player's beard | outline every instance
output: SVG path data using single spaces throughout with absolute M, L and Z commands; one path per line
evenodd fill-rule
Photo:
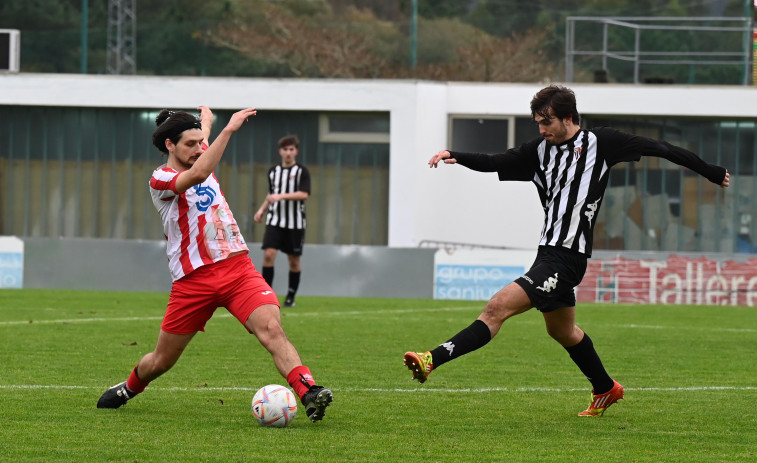
M 565 142 L 570 138 L 568 135 L 568 130 L 564 121 L 560 121 L 560 125 L 558 129 L 550 134 L 551 135 L 548 140 L 551 144 L 556 145 L 561 144 Z

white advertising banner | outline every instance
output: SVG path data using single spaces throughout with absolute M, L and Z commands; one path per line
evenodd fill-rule
M 461 300 L 488 300 L 498 291 L 525 273 L 527 269 L 531 266 L 536 255 L 536 250 L 462 249 L 440 249 L 435 253 L 434 262 L 434 299 Z
M 0 288 L 4 289 L 9 288 L 22 288 L 23 280 L 23 260 L 24 245 L 23 241 L 17 237 L 5 236 L 0 236 Z

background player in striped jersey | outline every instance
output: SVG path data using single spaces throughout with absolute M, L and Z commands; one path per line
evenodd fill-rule
M 210 147 L 206 144 L 214 117 L 209 108 L 200 106 L 200 119 L 188 113 L 163 110 L 156 118 L 157 128 L 153 134 L 153 145 L 167 156 L 167 163 L 154 170 L 149 186 L 153 202 L 161 217 L 166 238 L 169 267 L 174 281 L 155 349 L 141 359 L 127 380 L 106 390 L 97 403 L 97 408 L 118 408 L 143 391 L 149 383 L 172 368 L 196 333 L 204 330 L 205 325 L 217 308 L 223 306 L 242 323 L 270 353 L 278 370 L 295 390 L 312 421 L 321 420 L 332 399 L 332 391 L 316 384 L 309 369 L 303 365 L 297 351 L 288 339 L 282 327 L 278 300 L 274 292 L 257 271 L 248 255 L 249 251 L 213 172 L 220 161 L 229 139 L 256 111 L 253 107 L 235 113 Z
M 278 150 L 282 163 L 273 166 L 268 170 L 269 193 L 253 217 L 256 222 L 261 222 L 264 214 L 266 214 L 266 227 L 262 245 L 264 256 L 262 274 L 268 284 L 273 285 L 275 259 L 278 249 L 288 255 L 289 267 L 288 289 L 284 304 L 285 307 L 293 307 L 295 303 L 295 296 L 300 283 L 301 271 L 301 257 L 303 250 L 306 225 L 305 202 L 309 197 L 311 189 L 310 175 L 308 170 L 304 165 L 297 163 L 296 158 L 299 153 L 299 139 L 292 134 L 279 139 Z
M 404 357 L 405 364 L 413 373 L 413 379 L 425 382 L 432 370 L 449 361 L 484 346 L 497 334 L 507 319 L 536 307 L 542 313 L 548 334 L 563 346 L 593 387 L 591 404 L 578 416 L 601 416 L 608 407 L 624 397 L 623 387 L 608 375 L 588 335 L 575 324 L 575 288 L 583 278 L 592 249 L 593 229 L 608 180 L 609 168 L 620 162 L 640 161 L 641 156 L 657 156 L 688 168 L 723 187 L 729 186 L 729 174 L 725 168 L 709 164 L 687 150 L 667 143 L 603 127 L 582 131 L 574 93 L 568 88 L 552 85 L 539 91 L 530 103 L 532 117 L 539 127 L 539 137 L 518 147 L 494 155 L 440 151 L 429 160 L 429 167 L 437 167 L 438 163 L 459 164 L 479 172 L 496 172 L 500 180 L 530 181 L 536 186 L 546 216 L 535 261 L 527 273 L 508 285 L 493 296 L 475 322 L 438 347 L 425 353 L 407 352 Z

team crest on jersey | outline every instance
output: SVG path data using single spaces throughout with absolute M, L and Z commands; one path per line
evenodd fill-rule
M 580 146 L 576 147 L 575 146 L 573 152 L 574 160 L 578 160 L 578 159 L 581 155 L 582 151 L 582 147 Z
M 215 190 L 211 187 L 207 186 L 197 185 L 194 188 L 195 192 L 200 198 L 196 204 L 199 211 L 204 212 L 208 209 L 213 202 L 216 194 Z

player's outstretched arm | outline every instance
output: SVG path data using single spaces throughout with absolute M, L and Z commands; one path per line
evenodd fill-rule
M 457 162 L 456 159 L 450 157 L 450 152 L 447 150 L 443 150 L 431 157 L 428 163 L 430 167 L 435 168 L 437 167 L 438 163 L 442 161 L 447 164 L 454 164 Z
M 201 122 L 202 126 L 202 131 L 205 142 L 209 145 L 210 143 L 209 137 L 210 137 L 212 127 L 214 120 L 214 116 L 212 112 L 209 107 L 205 106 L 200 106 L 197 108 L 200 112 L 199 118 Z
M 255 213 L 252 219 L 256 222 L 262 222 L 264 216 L 270 204 L 268 198 L 268 194 L 263 202 L 259 208 Z
M 723 181 L 720 186 L 723 188 L 729 187 L 730 185 L 730 175 L 728 171 L 726 169 L 726 173 Z
M 190 169 L 182 173 L 177 179 L 175 188 L 177 192 L 181 192 L 185 191 L 189 188 L 202 182 L 214 171 L 220 160 L 231 136 L 235 132 L 251 117 L 256 115 L 257 111 L 254 107 L 235 112 L 228 123 L 205 152 L 197 159 Z

